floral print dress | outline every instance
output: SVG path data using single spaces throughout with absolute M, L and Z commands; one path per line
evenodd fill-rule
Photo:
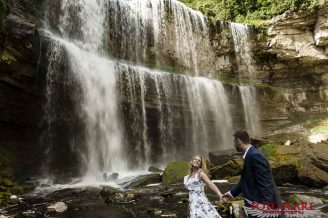
M 202 180 L 198 179 L 198 175 L 196 174 L 197 175 L 189 176 L 189 175 L 184 177 L 184 183 L 185 187 L 189 190 L 189 206 L 190 218 L 221 218 L 221 217 L 218 213 L 214 207 L 209 201 L 206 196 L 204 192 L 204 188 L 205 184 Z

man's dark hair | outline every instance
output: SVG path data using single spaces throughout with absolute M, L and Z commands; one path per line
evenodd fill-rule
M 232 135 L 236 138 L 234 139 L 238 139 L 240 140 L 245 144 L 249 144 L 250 142 L 250 138 L 247 132 L 245 131 L 237 131 Z

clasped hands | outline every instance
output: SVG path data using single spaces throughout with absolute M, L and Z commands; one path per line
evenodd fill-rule
M 225 192 L 227 193 L 221 194 L 219 196 L 220 202 L 225 203 L 229 202 L 228 201 L 231 197 L 230 193 L 229 192 Z

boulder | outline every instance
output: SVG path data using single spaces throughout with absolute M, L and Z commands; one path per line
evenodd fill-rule
M 155 183 L 159 183 L 162 182 L 162 176 L 160 174 L 156 173 L 153 173 L 151 174 L 139 176 L 126 186 L 124 187 L 132 188 L 136 188 L 145 186 L 151 184 Z
M 304 195 L 298 194 L 292 194 L 294 195 L 290 195 L 287 199 L 288 202 L 295 204 L 295 203 L 300 204 L 303 202 L 308 203 L 308 204 L 312 202 L 315 207 L 322 206 L 324 203 L 322 199 L 316 197 Z
M 323 143 L 312 144 L 308 142 L 306 138 L 299 136 L 297 138 L 295 134 L 294 139 L 291 139 L 292 143 L 288 146 L 281 143 L 273 142 L 269 144 L 263 145 L 260 149 L 267 157 L 272 169 L 273 176 L 277 184 L 288 183 L 298 183 L 300 182 L 309 186 L 322 187 L 328 184 L 328 152 L 327 145 Z
M 180 182 L 181 183 L 183 182 L 184 176 L 188 175 L 189 173 L 189 162 L 172 162 L 168 164 L 163 173 L 163 182 L 164 186 L 168 186 L 168 185 Z
M 129 203 L 134 202 L 136 197 L 136 194 L 131 192 L 124 192 L 120 190 L 116 189 L 112 187 L 105 187 L 99 192 L 100 196 L 104 199 L 106 203 L 110 204 L 114 204 Z
M 245 218 L 248 216 L 245 213 L 243 206 L 244 206 L 244 201 L 242 200 L 240 201 L 232 201 L 230 206 L 232 210 L 231 211 L 231 215 L 235 218 Z
M 235 159 L 229 160 L 225 163 L 221 165 L 217 166 L 214 167 L 210 169 L 210 172 L 212 179 L 221 179 L 237 176 L 241 173 L 243 166 L 243 161 L 240 157 L 239 159 Z
M 150 172 L 155 172 L 160 173 L 164 171 L 156 167 L 152 166 L 150 166 L 148 170 Z
M 298 170 L 296 164 L 282 164 L 278 165 L 278 164 L 273 167 L 272 168 L 272 172 L 275 182 L 280 185 L 281 184 L 295 181 L 297 178 Z
M 231 183 L 235 184 L 239 182 L 241 177 L 240 175 L 238 176 L 232 176 L 227 178 L 229 183 Z
M 230 149 L 226 150 L 222 150 L 214 152 L 210 152 L 209 155 L 210 162 L 215 165 L 220 165 L 226 163 L 227 161 L 239 156 L 240 158 L 242 155 L 242 154 L 237 152 L 235 149 Z
M 55 212 L 59 213 L 63 212 L 67 210 L 67 205 L 63 202 L 58 202 L 54 204 L 47 207 L 47 211 L 50 212 Z

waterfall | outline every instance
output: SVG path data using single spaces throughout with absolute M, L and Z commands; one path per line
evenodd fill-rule
M 196 153 L 200 153 L 207 157 L 209 151 L 229 146 L 232 133 L 232 122 L 229 108 L 229 104 L 223 86 L 220 82 L 200 77 L 193 77 L 180 75 L 176 75 L 164 72 L 151 70 L 140 66 L 129 66 L 125 64 L 119 64 L 118 68 L 120 88 L 122 99 L 127 105 L 125 114 L 129 117 L 126 129 L 133 141 L 133 147 L 134 151 L 131 159 L 138 158 L 132 162 L 141 164 L 154 163 L 159 163 L 170 160 L 183 159 L 187 158 Z M 158 158 L 151 156 L 156 152 L 161 154 Z M 150 131 L 148 123 L 151 124 L 152 128 Z
M 129 60 L 138 63 L 142 63 L 157 68 L 162 68 L 168 65 L 176 65 L 186 70 L 189 75 L 199 75 L 199 65 L 204 62 L 208 63 L 208 52 L 200 52 L 202 48 L 209 48 L 208 30 L 205 18 L 201 13 L 188 8 L 180 2 L 173 0 L 135 0 L 131 1 L 119 0 L 114 0 L 108 5 L 110 15 L 108 25 L 108 36 L 106 40 L 107 47 L 111 49 L 109 52 L 119 59 Z
M 261 132 L 261 128 L 259 118 L 259 107 L 257 101 L 257 95 L 256 88 L 251 86 L 239 86 L 239 88 L 241 95 L 242 99 L 245 118 L 246 127 L 250 135 L 254 136 L 258 136 Z
M 251 54 L 251 45 L 249 35 L 249 30 L 247 25 L 240 24 L 234 23 L 230 23 L 230 26 L 233 38 L 234 44 L 234 48 L 236 56 L 237 66 L 239 74 L 239 79 L 247 78 L 250 80 L 255 77 L 256 70 L 254 66 Z M 259 114 L 259 107 L 257 99 L 257 91 L 255 87 L 247 85 L 240 85 L 239 88 L 242 99 L 243 106 L 246 126 L 247 130 L 252 136 L 261 134 L 261 130 Z
M 136 0 L 127 1 L 119 0 L 104 1 L 92 0 L 64 1 L 48 1 L 50 2 L 43 36 L 48 40 L 47 98 L 45 109 L 45 130 L 42 142 L 48 147 L 47 154 L 49 159 L 48 168 L 57 168 L 61 154 L 67 159 L 72 159 L 72 163 L 86 180 L 94 179 L 105 180 L 101 175 L 111 172 L 121 172 L 135 170 L 145 170 L 151 165 L 164 166 L 168 161 L 187 160 L 196 152 L 208 157 L 209 151 L 230 147 L 233 130 L 229 101 L 223 84 L 219 81 L 201 77 L 200 65 L 211 54 L 204 52 L 209 45 L 208 32 L 204 16 L 173 0 L 150 0 L 146 1 Z M 169 59 L 175 64 L 185 67 L 189 73 L 182 75 L 160 70 L 161 66 Z M 50 169 L 54 175 L 59 172 Z M 250 101 L 250 95 L 244 99 Z
M 123 154 L 124 146 L 122 142 L 122 131 L 119 118 L 116 91 L 116 80 L 115 67 L 116 63 L 104 57 L 103 43 L 104 27 L 107 6 L 104 1 L 91 0 L 69 1 L 64 0 L 58 3 L 61 11 L 59 18 L 60 22 L 56 26 L 61 37 L 56 36 L 48 31 L 46 35 L 51 38 L 52 43 L 57 46 L 50 46 L 50 54 L 56 54 L 59 44 L 61 49 L 61 53 L 65 53 L 69 70 L 61 69 L 64 73 L 54 67 L 63 65 L 63 61 L 60 55 L 49 55 L 49 67 L 47 77 L 47 83 L 51 84 L 51 81 L 56 80 L 55 83 L 66 83 L 67 81 L 59 81 L 57 74 L 61 73 L 69 75 L 75 80 L 75 86 L 80 87 L 78 95 L 71 97 L 75 99 L 74 106 L 79 109 L 75 111 L 70 111 L 69 114 L 79 114 L 77 121 L 69 118 L 66 122 L 77 122 L 81 120 L 82 129 L 84 137 L 83 142 L 79 145 L 75 144 L 75 133 L 70 134 L 71 139 L 68 146 L 72 146 L 72 153 L 76 153 L 77 159 L 81 159 L 80 164 L 80 170 L 87 177 L 92 177 L 96 178 L 100 172 L 117 171 L 127 170 L 126 159 Z M 47 94 L 47 101 L 46 108 L 52 108 L 58 103 L 54 101 L 54 95 Z M 57 112 L 46 110 L 46 120 Z M 51 85 L 47 86 L 48 93 L 55 91 Z M 52 122 L 59 122 L 57 118 Z M 69 106 L 65 105 L 62 107 L 66 108 Z M 74 86 L 69 87 L 74 90 Z

